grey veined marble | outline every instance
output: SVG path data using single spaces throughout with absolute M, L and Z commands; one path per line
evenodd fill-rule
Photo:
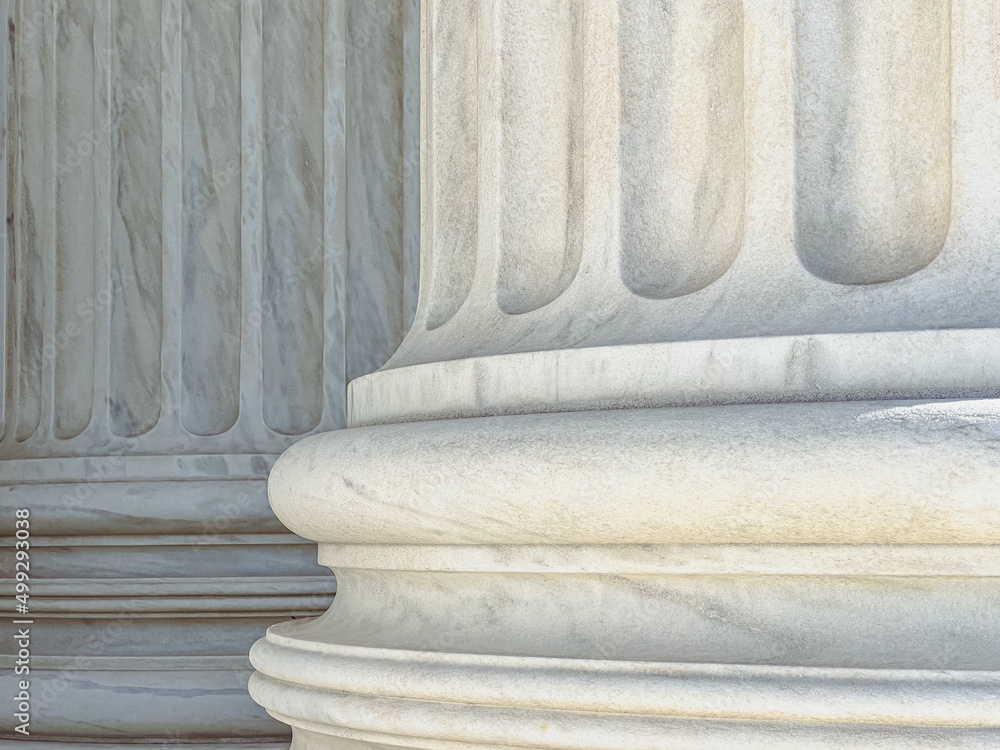
M 0 501 L 5 520 L 21 507 L 31 512 L 32 740 L 47 748 L 64 741 L 83 748 L 124 742 L 143 747 L 175 742 L 206 750 L 234 740 L 264 749 L 288 746 L 287 729 L 254 703 L 247 693 L 249 645 L 271 623 L 324 612 L 336 590 L 332 574 L 316 564 L 314 547 L 279 524 L 267 504 L 265 479 L 277 455 L 301 436 L 346 425 L 346 379 L 381 367 L 400 342 L 414 312 L 418 246 L 413 228 L 416 185 L 415 17 L 398 4 L 295 0 L 0 0 L 0 16 L 11 32 L 3 35 L 0 102 L 2 194 L 8 220 L 0 229 Z M 13 600 L 14 551 L 0 552 L 3 595 Z M 2 693 L 15 695 L 9 637 L 4 645 Z M 1 736 L 13 737 L 6 717 Z
M 319 559 L 338 575 L 338 598 L 322 617 L 273 625 L 251 650 L 253 698 L 293 729 L 295 750 L 491 748 L 605 750 L 1000 747 L 1000 531 L 1000 140 L 1000 6 L 990 0 L 481 0 L 424 0 L 421 70 L 421 295 L 413 326 L 388 364 L 349 384 L 348 429 L 306 437 L 278 459 L 268 481 L 271 506 L 287 527 L 319 544 Z

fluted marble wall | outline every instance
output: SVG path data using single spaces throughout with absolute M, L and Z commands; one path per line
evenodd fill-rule
M 250 642 L 270 622 L 323 611 L 334 589 L 332 578 L 314 563 L 315 550 L 282 528 L 267 506 L 265 479 L 276 454 L 304 435 L 344 426 L 346 380 L 380 367 L 402 339 L 416 307 L 418 236 L 418 31 L 416 3 L 407 0 L 5 0 L 0 7 L 11 31 L 5 47 L 4 190 L 7 218 L 0 260 L 0 497 L 6 509 L 29 507 L 32 514 L 36 687 L 35 737 L 195 740 L 281 736 L 285 730 L 252 704 L 245 690 Z
M 147 0 L 126 3 L 24 1 L 11 8 L 16 43 L 8 145 L 8 271 L 3 281 L 7 313 L 3 456 L 90 455 L 95 451 L 176 452 L 182 434 L 185 452 L 279 451 L 301 434 L 344 425 L 344 380 L 379 367 L 399 343 L 415 306 L 416 238 L 404 239 L 417 208 L 415 121 L 401 116 L 417 107 L 413 64 L 404 70 L 400 5 L 297 0 L 292 3 Z M 366 39 L 359 45 L 344 43 L 352 29 Z M 344 101 L 350 87 L 359 106 L 349 112 Z M 349 180 L 370 189 L 348 191 Z

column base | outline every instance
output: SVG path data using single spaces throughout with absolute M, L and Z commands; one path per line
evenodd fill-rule
M 570 550 L 495 548 L 475 551 L 480 563 L 491 553 L 507 570 L 339 570 L 339 599 L 323 617 L 273 626 L 253 648 L 251 694 L 276 718 L 294 727 L 297 750 L 338 750 L 349 748 L 571 748 L 581 750 L 762 747 L 996 747 L 1000 740 L 1000 652 L 994 637 L 1000 626 L 1000 595 L 988 549 L 977 547 L 900 548 L 760 547 L 750 550 L 738 546 L 581 549 L 581 567 L 614 562 L 623 572 L 608 575 L 569 570 Z M 455 568 L 471 557 L 458 550 L 391 549 L 383 560 L 441 556 L 438 567 Z M 357 555 L 358 549 L 324 549 L 324 558 Z M 819 564 L 837 569 L 843 572 L 818 574 Z M 554 558 L 562 560 L 563 572 L 553 572 Z M 647 571 L 656 559 L 660 573 Z
M 274 717 L 292 726 L 297 750 L 416 748 L 423 750 L 668 750 L 672 748 L 983 748 L 1000 746 L 1000 561 L 997 555 L 1000 479 L 996 456 L 998 403 L 798 404 L 533 415 L 358 428 L 305 440 L 282 457 L 270 478 L 271 504 L 291 528 L 320 542 L 320 560 L 338 574 L 338 599 L 322 617 L 272 626 L 252 650 L 251 695 Z
M 442 741 L 423 738 L 359 733 L 350 738 L 294 727 L 291 750 L 550 750 L 554 748 L 586 748 L 590 750 L 649 749 L 662 750 L 784 750 L 862 748 L 873 750 L 938 750 L 945 748 L 960 750 L 993 750 L 1000 742 L 1000 733 L 991 729 L 942 730 L 935 728 L 904 728 L 888 726 L 859 727 L 851 726 L 790 726 L 773 722 L 665 721 L 625 735 L 615 735 L 612 725 L 580 727 L 583 732 L 593 732 L 589 739 L 576 744 L 568 744 L 561 740 L 555 744 L 491 744 Z M 525 721 L 540 717 L 518 717 Z M 287 717 L 273 714 L 284 722 Z
M 42 742 L 43 750 L 59 747 L 160 747 L 171 744 L 208 748 L 263 740 L 287 747 L 289 730 L 269 717 L 245 692 L 251 669 L 245 653 L 263 629 L 276 622 L 323 613 L 333 598 L 335 583 L 329 572 L 316 565 L 312 546 L 284 530 L 267 507 L 265 477 L 271 456 L 175 456 L 169 455 L 9 460 L 0 462 L 0 493 L 11 518 L 15 507 L 30 510 L 30 613 L 21 618 L 30 620 L 30 676 L 14 675 L 15 652 L 3 647 L 0 657 L 0 694 L 16 695 L 18 680 L 30 679 L 32 741 Z M 0 590 L 13 603 L 15 580 L 0 579 Z M 13 575 L 13 540 L 4 567 Z M 16 648 L 12 636 L 4 645 Z

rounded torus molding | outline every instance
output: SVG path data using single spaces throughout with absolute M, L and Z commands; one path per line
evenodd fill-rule
M 338 598 L 323 617 L 273 626 L 253 650 L 252 695 L 274 716 L 291 725 L 299 748 L 576 748 L 755 747 L 985 747 L 1000 740 L 1000 651 L 991 635 L 1000 623 L 999 565 L 991 552 L 1000 537 L 1000 469 L 994 457 L 1000 430 L 1000 401 L 963 400 L 749 405 L 522 415 L 362 427 L 305 439 L 278 460 L 268 484 L 272 507 L 289 528 L 320 543 L 320 560 L 338 573 Z
M 755 405 L 609 411 L 450 420 L 358 428 L 305 438 L 280 457 L 269 478 L 269 502 L 280 520 L 297 534 L 324 544 L 773 544 L 991 544 L 1000 539 L 1000 466 L 994 457 L 1000 430 L 1000 400 L 876 402 Z

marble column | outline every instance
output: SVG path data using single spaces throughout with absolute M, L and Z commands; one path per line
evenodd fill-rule
M 348 430 L 306 438 L 280 457 L 268 483 L 272 508 L 292 530 L 319 543 L 320 559 L 338 575 L 338 599 L 321 618 L 272 626 L 253 649 L 252 694 L 271 714 L 294 727 L 294 750 L 508 748 L 601 750 L 1000 747 L 1000 252 L 1000 6 L 990 0 L 759 0 L 427 0 L 422 4 L 422 291 L 414 325 L 389 364 L 349 385 Z
M 31 510 L 32 719 L 30 739 L 45 748 L 55 742 L 189 747 L 288 746 L 288 728 L 271 718 L 247 695 L 248 649 L 270 623 L 324 612 L 335 593 L 334 577 L 315 561 L 315 545 L 288 533 L 268 508 L 265 479 L 276 456 L 300 437 L 345 426 L 347 380 L 380 367 L 401 341 L 416 305 L 418 234 L 418 57 L 404 53 L 419 44 L 417 17 L 409 2 L 347 3 L 335 0 L 1 0 L 0 14 L 11 30 L 4 42 L 3 197 L 7 217 L 0 240 L 0 506 L 11 538 L 15 508 Z M 3 593 L 13 605 L 13 542 L 3 552 Z M 12 657 L 3 656 L 3 692 L 14 696 Z

